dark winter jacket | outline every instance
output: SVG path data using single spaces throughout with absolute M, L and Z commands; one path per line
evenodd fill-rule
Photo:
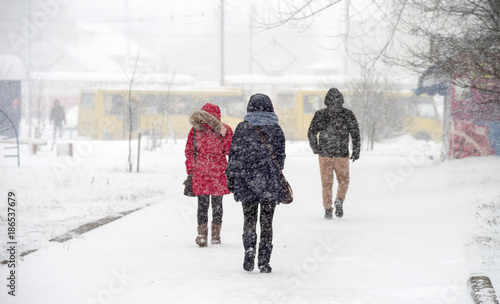
M 280 182 L 280 176 L 278 170 L 255 127 L 259 126 L 268 142 L 271 146 L 281 169 L 284 168 L 285 156 L 285 138 L 282 130 L 278 123 L 278 119 L 274 112 L 271 101 L 268 96 L 261 94 L 255 94 L 250 98 L 247 110 L 247 114 L 244 119 L 237 127 L 234 134 L 229 155 L 229 161 L 226 173 L 230 183 L 234 184 L 234 197 L 236 201 L 251 203 L 268 202 L 281 202 L 284 198 Z
M 232 136 L 232 131 L 229 126 L 221 122 L 221 116 L 219 107 L 213 104 L 207 103 L 199 110 L 192 113 L 190 120 L 193 127 L 189 133 L 185 148 L 186 162 L 185 161 L 187 174 L 193 173 L 193 191 L 195 195 L 213 195 L 220 196 L 230 193 L 227 187 L 227 179 L 225 173 L 227 163 L 226 156 L 229 152 Z M 193 134 L 193 129 L 196 129 L 196 147 L 197 153 L 195 161 L 194 155 Z
M 57 125 L 59 125 L 63 122 L 66 123 L 65 112 L 64 108 L 60 105 L 58 101 L 57 100 L 55 104 L 52 108 L 50 112 L 50 117 L 49 115 L 50 122 L 52 122 Z
M 308 137 L 311 148 L 315 154 L 326 157 L 349 157 L 349 135 L 351 136 L 353 145 L 352 159 L 359 159 L 360 149 L 360 134 L 356 118 L 351 110 L 341 107 L 344 101 L 341 93 L 336 88 L 330 89 L 325 98 L 325 104 L 328 108 L 318 110 L 315 114 L 308 130 Z

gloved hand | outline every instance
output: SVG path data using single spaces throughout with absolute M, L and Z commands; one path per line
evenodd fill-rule
M 359 153 L 353 153 L 351 157 L 352 161 L 354 162 L 354 161 L 359 159 Z
M 227 180 L 227 184 L 228 188 L 231 193 L 234 193 L 234 179 L 236 178 L 232 177 L 228 177 Z

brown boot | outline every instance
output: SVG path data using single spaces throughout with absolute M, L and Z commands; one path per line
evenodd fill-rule
M 198 229 L 197 227 L 198 232 L 198 236 L 197 236 L 195 241 L 198 246 L 202 247 L 206 247 L 207 245 L 208 229 L 207 225 L 198 225 Z
M 211 243 L 214 244 L 219 244 L 221 243 L 220 236 L 221 227 L 222 223 L 213 223 L 212 221 L 211 239 Z

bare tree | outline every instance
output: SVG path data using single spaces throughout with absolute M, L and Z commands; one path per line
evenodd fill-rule
M 496 0 L 463 0 L 447 1 L 442 0 L 430 2 L 423 1 L 419 2 L 415 1 L 412 5 L 412 10 L 419 12 L 421 21 L 409 19 L 402 28 L 416 37 L 415 43 L 405 45 L 406 55 L 394 60 L 395 63 L 422 70 L 431 66 L 437 66 L 454 83 L 464 87 L 471 86 L 480 90 L 491 91 L 492 88 L 483 88 L 476 87 L 475 79 L 487 76 L 496 79 L 500 79 L 500 2 Z M 500 88 L 493 88 L 497 92 Z
M 377 15 L 379 20 L 376 26 L 385 28 L 385 37 L 377 37 L 380 41 L 373 46 L 364 46 L 356 51 L 369 58 L 368 70 L 374 68 L 375 64 L 380 61 L 420 72 L 432 66 L 437 66 L 448 76 L 450 81 L 456 80 L 458 75 L 471 79 L 487 75 L 500 80 L 500 0 L 393 0 L 389 2 L 377 0 L 366 0 L 363 7 L 355 7 L 354 3 L 359 6 L 359 1 L 343 0 L 324 0 L 320 1 L 304 0 L 282 0 L 277 6 L 275 1 L 267 0 L 271 15 L 263 17 L 258 21 L 268 28 L 289 24 L 307 26 L 316 15 L 328 9 L 345 10 L 346 29 L 342 34 L 345 41 L 350 38 L 359 38 L 352 35 L 350 24 L 353 16 L 365 14 Z M 375 26 L 365 31 L 364 36 L 378 35 Z M 474 86 L 474 80 L 457 84 L 464 86 Z M 345 49 L 350 53 L 353 49 Z M 497 93 L 499 88 L 493 88 Z
M 351 108 L 358 118 L 363 147 L 366 139 L 366 150 L 372 150 L 375 141 L 382 139 L 389 138 L 400 132 L 402 128 L 403 112 L 402 110 L 403 106 L 398 98 L 391 95 L 394 86 L 388 81 L 383 79 L 373 72 L 366 71 L 357 79 L 350 81 L 348 85 L 348 95 L 346 96 L 351 106 Z
M 128 92 L 127 107 L 127 112 L 129 124 L 129 131 L 128 129 L 129 137 L 129 154 L 128 156 L 129 172 L 133 172 L 132 153 L 132 138 L 134 122 L 134 113 L 137 113 L 138 107 L 138 101 L 132 98 L 132 90 L 135 80 L 136 82 L 136 77 L 137 67 L 139 59 L 139 51 L 135 60 L 134 68 L 130 77 L 128 81 L 129 88 Z
M 172 86 L 173 86 L 176 74 L 176 70 L 175 68 L 170 79 L 169 79 L 167 74 L 166 76 L 167 94 L 165 102 L 167 105 L 165 108 L 166 126 L 165 131 L 166 129 L 166 138 L 168 138 L 168 130 L 170 130 L 171 135 L 172 139 L 173 137 L 174 143 L 177 143 L 175 133 L 171 125 L 171 123 L 169 117 L 169 112 L 171 111 L 171 107 L 167 106 L 172 104 L 171 98 L 172 98 L 170 93 L 171 93 Z
M 343 12 L 344 27 L 339 29 L 339 34 L 331 38 L 342 38 L 339 44 L 335 48 L 343 46 L 348 57 L 366 70 L 373 70 L 375 65 L 393 51 L 394 41 L 398 40 L 398 32 L 406 5 L 405 1 L 398 7 L 390 3 L 377 0 L 358 1 L 344 0 L 323 0 L 319 1 L 307 0 L 287 0 L 279 1 L 267 0 L 269 15 L 258 17 L 257 22 L 267 29 L 273 28 L 287 24 L 302 28 L 311 26 L 316 16 L 327 11 Z M 366 41 L 356 46 L 348 41 L 356 42 L 362 38 Z M 381 37 L 381 32 L 377 30 L 382 27 L 385 29 L 385 35 Z M 367 24 L 360 30 L 356 27 L 361 24 Z
M 31 80 L 32 84 L 30 87 L 31 93 L 30 95 L 34 104 L 35 112 L 36 123 L 35 132 L 35 138 L 41 138 L 41 135 L 45 127 L 46 109 L 45 104 L 44 106 L 42 99 L 43 97 L 44 81 L 41 75 L 40 78 Z M 30 101 L 30 107 L 32 106 Z
M 350 0 L 335 0 L 319 1 L 309 0 L 297 1 L 290 0 L 286 1 L 266 1 L 267 6 L 269 9 L 269 16 L 257 16 L 257 22 L 269 29 L 278 27 L 288 23 L 294 25 L 301 25 L 304 27 L 310 26 L 315 15 L 319 14 L 321 12 L 337 5 L 345 1 L 350 3 Z

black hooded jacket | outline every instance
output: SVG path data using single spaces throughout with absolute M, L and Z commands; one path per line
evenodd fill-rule
M 342 105 L 344 101 L 341 93 L 337 89 L 333 88 L 327 92 L 325 99 L 325 104 L 328 108 L 318 110 L 315 114 L 308 130 L 308 137 L 311 148 L 315 154 L 326 157 L 349 157 L 349 135 L 351 136 L 353 145 L 353 158 L 359 158 L 360 150 L 360 135 L 357 121 L 352 111 L 343 107 Z
M 284 169 L 285 157 L 285 138 L 282 130 L 278 123 L 278 119 L 275 115 L 273 106 L 270 98 L 263 94 L 255 94 L 250 98 L 247 109 L 247 114 L 244 121 L 238 124 L 233 135 L 226 172 L 229 181 L 234 180 L 234 198 L 236 201 L 256 203 L 261 202 L 279 202 L 283 201 L 284 196 L 280 181 L 280 173 L 255 126 L 259 126 L 264 136 L 272 148 L 273 152 L 280 167 L 280 169 Z M 249 115 L 261 113 L 261 117 L 254 120 L 247 117 Z M 274 117 L 275 119 L 266 119 L 263 117 Z

